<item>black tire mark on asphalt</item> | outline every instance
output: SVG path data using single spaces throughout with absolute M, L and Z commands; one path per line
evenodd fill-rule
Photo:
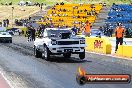
M 74 66 L 74 64 L 79 63 L 89 63 L 87 62 L 91 63 L 93 61 L 81 60 L 80 59 L 75 57 L 69 58 L 65 58 L 57 56 L 56 58 L 56 56 L 52 57 L 51 61 L 46 61 L 43 59 L 39 58 L 35 58 L 33 52 L 34 48 L 33 50 L 33 47 L 22 44 L 10 43 L 12 44 L 5 43 L 1 44 L 2 45 L 12 49 L 22 54 L 27 56 L 31 56 L 32 58 L 30 59 L 34 59 L 40 62 L 49 66 L 51 64 L 52 64 L 58 68 L 56 69 L 62 70 L 66 70 L 68 69 L 60 65 L 60 63 L 74 63 L 70 65 Z

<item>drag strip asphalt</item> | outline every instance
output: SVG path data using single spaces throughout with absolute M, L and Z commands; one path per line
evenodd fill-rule
M 16 40 L 14 39 L 12 44 L 5 43 L 7 44 L 1 43 L 0 46 L 0 68 L 4 75 L 10 83 L 15 88 L 131 88 L 132 84 L 88 84 L 81 86 L 77 84 L 76 79 L 77 70 L 79 66 L 81 66 L 85 69 L 88 74 L 92 73 L 95 74 L 131 74 L 132 76 L 132 64 L 131 60 L 127 60 L 113 57 L 108 56 L 104 56 L 91 53 L 86 53 L 86 57 L 84 60 L 80 60 L 78 57 L 78 55 L 72 55 L 72 57 L 68 59 L 69 58 L 65 58 L 62 56 L 58 56 L 52 57 L 52 60 L 50 61 L 46 61 L 40 58 L 35 58 L 33 54 L 33 45 L 27 44 L 24 42 L 23 41 L 25 40 Z M 21 41 L 23 42 L 18 42 Z

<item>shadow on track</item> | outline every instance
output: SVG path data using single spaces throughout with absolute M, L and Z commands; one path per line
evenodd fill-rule
M 51 56 L 51 58 L 49 62 L 63 63 L 80 63 L 93 62 L 89 60 L 89 61 L 85 59 L 83 60 L 79 59 L 77 55 L 74 55 L 70 58 L 64 58 L 61 54 L 60 56 L 56 55 L 52 55 L 54 56 Z M 0 44 L 1 45 L 3 45 L 13 49 L 17 51 L 18 53 L 18 51 L 23 54 L 27 56 L 27 55 L 30 56 L 28 55 L 33 56 L 34 56 L 33 53 L 33 48 L 32 48 L 28 46 L 16 44 Z
M 62 63 L 81 63 L 91 62 L 93 61 L 84 60 L 86 59 L 82 60 L 80 59 L 75 57 L 67 58 L 62 57 L 64 56 L 53 56 L 52 58 L 52 55 L 49 62 L 53 62 Z

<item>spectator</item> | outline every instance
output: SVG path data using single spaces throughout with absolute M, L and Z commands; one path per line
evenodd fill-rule
M 109 27 L 107 31 L 108 37 L 112 36 L 111 35 L 111 29 Z
M 2 2 L 1 5 L 4 5 Z
M 85 35 L 85 31 L 86 30 L 82 29 L 82 35 Z
M 118 23 L 116 28 L 115 31 L 116 41 L 116 45 L 115 52 L 116 52 L 118 48 L 118 47 L 119 42 L 121 46 L 123 43 L 123 39 L 124 31 L 125 31 L 123 27 L 122 27 L 120 23 Z
M 57 2 L 56 5 L 59 5 Z
M 77 14 L 79 14 L 79 10 L 78 9 Z
M 128 28 L 125 32 L 125 33 L 126 36 L 124 37 L 128 38 L 132 38 L 132 29 L 130 28 Z
M 86 21 L 86 24 L 84 28 L 85 28 L 85 35 L 89 37 L 90 37 L 90 34 L 91 26 L 89 22 L 90 21 Z
M 22 29 L 22 35 L 24 35 L 24 31 Z
M 90 7 L 93 8 L 94 8 L 94 4 L 91 4 Z
M 42 4 L 38 3 L 38 6 L 41 7 L 41 5 Z
M 112 37 L 113 31 L 112 27 L 110 30 L 110 37 Z
M 32 41 L 35 41 L 35 28 L 32 28 Z
M 29 3 L 28 2 L 24 3 L 26 4 L 27 7 Z
M 103 31 L 103 29 L 100 25 L 99 30 L 102 31 Z
M 41 3 L 40 8 L 42 11 L 43 7 L 43 3 Z
M 80 18 L 79 14 L 77 17 L 78 18 Z
M 75 33 L 76 36 L 77 33 L 77 28 L 75 24 L 74 26 L 71 30 Z
M 10 2 L 9 5 L 12 5 L 12 2 Z
M 31 20 L 31 16 L 29 16 L 29 20 Z
M 61 2 L 60 5 L 64 5 L 64 2 Z
M 50 20 L 50 27 L 53 28 L 54 26 L 52 22 L 52 20 Z
M 117 4 L 113 3 L 113 6 Z
M 6 20 L 7 28 L 9 24 L 9 20 L 7 18 Z
M 6 20 L 3 20 L 3 26 L 6 27 Z
M 129 31 L 127 29 L 125 32 L 126 36 L 124 37 L 129 38 Z
M 89 12 L 87 12 L 88 17 L 90 15 L 92 14 Z
M 18 26 L 25 26 L 29 23 L 29 19 L 32 19 L 30 17 L 27 19 L 19 19 L 21 20 L 15 19 L 15 25 Z
M 2 22 L 0 22 L 0 27 L 2 27 Z
M 85 12 L 87 12 L 86 8 L 84 11 Z
M 66 9 L 63 9 L 63 12 L 66 12 Z
M 79 33 L 83 33 L 82 32 L 84 29 L 84 24 L 82 22 L 80 28 Z
M 102 5 L 106 7 L 106 3 L 105 3 Z
M 31 41 L 32 36 L 31 33 L 32 35 L 31 31 L 32 29 L 30 25 L 28 28 L 27 34 L 28 38 L 28 41 Z

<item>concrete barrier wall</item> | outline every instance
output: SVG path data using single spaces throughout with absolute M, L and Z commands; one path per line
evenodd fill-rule
M 119 45 L 118 49 L 116 53 L 118 56 L 128 57 L 132 58 L 132 46 L 130 45 Z
M 26 33 L 27 29 L 28 30 L 25 26 L 24 28 L 20 28 L 23 32 L 24 30 L 24 36 L 28 35 Z
M 108 39 L 104 37 L 105 38 L 91 37 L 85 37 L 86 45 L 87 45 L 85 49 L 87 50 L 85 51 L 90 51 L 94 52 L 107 54 L 111 54 L 111 52 L 112 48 L 111 50 L 112 47 L 110 42 L 109 39 Z

